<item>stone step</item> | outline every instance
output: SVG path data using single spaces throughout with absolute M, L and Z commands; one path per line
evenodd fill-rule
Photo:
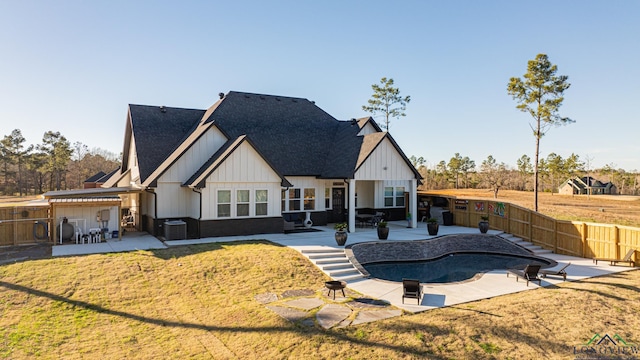
M 345 262 L 347 263 L 343 263 L 332 265 L 321 266 L 321 269 L 326 271 L 327 270 L 338 270 L 349 269 L 353 269 L 353 265 L 349 262 Z
M 315 261 L 315 264 L 319 265 L 323 265 L 338 264 L 350 263 L 348 259 L 345 257 L 339 257 L 341 258 L 335 257 L 337 258 L 327 258 Z
M 334 277 L 335 280 L 342 281 L 348 281 L 362 279 L 364 278 L 364 276 L 358 272 L 359 273 L 345 276 L 338 276 Z
M 321 259 L 336 258 L 347 257 L 343 254 L 329 253 L 320 253 L 316 254 L 308 255 L 308 258 L 313 260 L 316 259 Z
M 356 269 L 352 267 L 351 269 L 340 270 L 330 271 L 328 273 L 329 276 L 333 278 L 337 277 L 341 277 L 357 275 L 362 275 Z
M 533 251 L 535 252 L 533 253 L 537 255 L 544 254 L 550 254 L 554 252 L 552 250 L 542 249 L 540 250 Z
M 345 253 L 343 249 L 338 249 L 327 248 L 323 249 L 307 249 L 301 250 L 301 253 L 306 254 L 316 254 L 321 253 L 330 254 L 328 253 L 335 254 L 341 254 Z

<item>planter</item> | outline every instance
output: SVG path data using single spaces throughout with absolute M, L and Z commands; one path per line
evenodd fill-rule
M 427 223 L 427 227 L 429 235 L 437 235 L 439 228 L 439 224 L 437 223 Z
M 336 241 L 338 246 L 344 246 L 347 240 L 348 235 L 346 231 L 338 231 L 336 232 L 335 233 L 335 239 Z
M 489 229 L 489 222 L 487 221 L 480 221 L 478 224 L 479 229 L 481 233 L 486 234 Z
M 388 238 L 389 232 L 389 228 L 387 227 L 378 227 L 377 230 L 378 238 L 381 240 L 387 240 Z

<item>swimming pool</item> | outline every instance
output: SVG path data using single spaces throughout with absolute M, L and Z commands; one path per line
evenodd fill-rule
M 467 281 L 483 273 L 494 270 L 505 270 L 509 268 L 523 268 L 528 264 L 538 264 L 546 267 L 550 264 L 540 259 L 518 256 L 502 254 L 476 253 L 453 253 L 437 259 L 425 261 L 372 263 L 363 265 L 371 277 L 391 281 L 401 281 L 405 278 L 417 279 L 424 283 L 443 283 Z
M 528 264 L 540 264 L 542 268 L 557 266 L 557 261 L 534 255 L 531 251 L 497 235 L 477 234 L 457 234 L 424 240 L 402 241 L 376 241 L 353 244 L 345 247 L 345 253 L 353 265 L 366 277 L 392 281 L 400 281 L 404 278 L 418 279 L 425 283 L 442 283 L 467 281 L 479 278 L 483 273 L 493 270 L 503 270 L 509 268 L 523 268 Z

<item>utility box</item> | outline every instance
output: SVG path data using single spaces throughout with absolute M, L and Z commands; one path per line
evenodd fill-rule
M 186 222 L 179 220 L 173 220 L 169 221 L 164 221 L 164 234 L 165 240 L 182 240 L 187 238 L 187 229 Z

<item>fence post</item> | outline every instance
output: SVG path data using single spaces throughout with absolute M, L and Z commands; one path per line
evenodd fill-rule
M 553 220 L 554 224 L 554 253 L 558 254 L 558 223 L 557 219 L 554 218 Z
M 582 257 L 584 258 L 586 254 L 587 242 L 587 227 L 586 223 L 582 222 L 581 232 L 582 250 Z M 596 255 L 598 254 L 593 254 Z
M 618 259 L 619 259 L 621 254 L 620 250 L 619 241 L 619 228 L 618 226 L 614 226 L 614 240 L 615 254 L 615 258 Z

